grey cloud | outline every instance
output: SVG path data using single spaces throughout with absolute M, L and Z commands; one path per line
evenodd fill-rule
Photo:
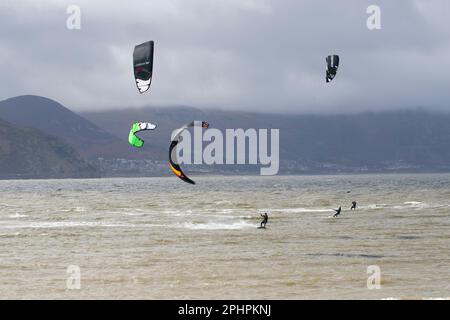
M 22 94 L 39 94 L 58 100 L 72 109 L 85 110 L 153 105 L 186 105 L 255 111 L 280 112 L 352 112 L 396 108 L 424 108 L 449 110 L 450 93 L 447 88 L 450 63 L 450 4 L 445 0 L 414 0 L 384 1 L 348 0 L 341 1 L 253 0 L 230 0 L 86 1 L 18 1 L 4 0 L 0 6 L 0 70 L 1 78 L 0 97 L 5 98 Z M 151 39 L 156 41 L 154 79 L 149 94 L 138 95 L 132 77 L 131 56 L 134 45 Z M 334 82 L 326 84 L 324 80 L 325 56 L 331 53 L 341 54 L 341 67 Z M 79 32 L 66 30 L 66 9 L 69 4 L 80 5 L 82 12 L 82 28 Z M 370 32 L 366 27 L 366 7 L 372 4 L 380 5 L 382 12 L 382 30 Z

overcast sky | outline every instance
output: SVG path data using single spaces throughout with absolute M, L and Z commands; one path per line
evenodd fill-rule
M 351 112 L 397 108 L 423 108 L 450 111 L 450 0 L 328 0 L 127 0 L 0 0 L 0 100 L 23 94 L 35 94 L 55 99 L 71 109 L 81 111 L 146 106 L 187 105 L 197 107 L 255 111 L 308 113 Z M 140 96 L 135 86 L 132 65 L 132 53 L 135 45 L 150 40 L 155 40 L 154 76 L 150 91 Z M 341 62 L 337 77 L 332 83 L 325 83 L 325 57 L 329 54 L 340 54 Z M 81 30 L 70 30 L 66 27 L 67 7 L 73 3 L 81 8 Z M 381 9 L 381 30 L 368 30 L 366 7 L 376 3 Z

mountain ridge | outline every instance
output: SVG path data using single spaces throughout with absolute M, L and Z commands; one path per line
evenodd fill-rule
M 27 127 L 17 126 L 0 119 L 0 179 L 61 178 L 93 178 L 100 177 L 100 173 L 90 164 L 84 161 L 72 147 L 57 137 L 51 136 L 45 133 L 35 129 Z
M 357 171 L 372 170 L 377 171 L 385 169 L 390 171 L 397 167 L 407 167 L 413 170 L 450 170 L 450 114 L 413 110 L 366 112 L 355 114 L 329 115 L 290 115 L 211 110 L 204 110 L 192 108 L 180 109 L 147 108 L 89 112 L 81 113 L 86 118 L 116 135 L 121 135 L 125 133 L 124 125 L 133 118 L 138 118 L 144 121 L 153 121 L 159 125 L 158 132 L 151 136 L 152 141 L 156 146 L 168 148 L 170 133 L 175 129 L 192 120 L 204 120 L 209 122 L 211 128 L 225 129 L 248 128 L 280 128 L 280 160 L 286 162 L 296 162 L 298 167 L 306 168 L 298 171 L 327 172 L 335 166 L 334 173 L 342 170 Z
M 142 176 L 167 175 L 169 171 L 167 166 L 168 150 L 172 131 L 193 120 L 209 121 L 211 128 L 224 129 L 251 128 L 260 129 L 273 128 L 280 129 L 280 174 L 388 172 L 430 172 L 450 171 L 450 114 L 415 110 L 368 112 L 334 115 L 315 115 L 273 114 L 216 110 L 204 110 L 192 107 L 154 107 L 75 113 L 53 100 L 37 96 L 27 95 L 0 101 L 0 118 L 4 117 L 16 127 L 34 129 L 68 143 L 80 157 L 81 161 L 87 160 L 105 176 Z M 139 133 L 145 142 L 144 148 L 138 149 L 130 147 L 127 141 L 130 124 L 135 121 L 152 122 L 158 125 L 157 130 Z M 254 166 L 190 166 L 189 171 L 214 174 L 241 174 L 257 172 Z
M 23 95 L 0 101 L 0 118 L 13 124 L 23 126 L 31 127 L 51 135 L 59 137 L 71 145 L 86 159 L 95 159 L 99 157 L 108 158 L 114 158 L 127 157 L 140 159 L 148 156 L 147 149 L 139 153 L 132 151 L 127 142 L 126 135 L 121 139 L 112 135 L 106 130 L 103 129 L 57 102 L 51 99 L 39 96 L 29 95 Z M 146 148 L 151 148 L 150 142 Z

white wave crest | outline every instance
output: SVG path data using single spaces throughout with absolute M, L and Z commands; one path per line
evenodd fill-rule
M 29 217 L 27 215 L 18 213 L 17 212 L 14 214 L 12 214 L 7 217 L 12 218 L 14 219 L 17 218 Z
M 226 223 L 211 222 L 207 223 L 196 223 L 188 222 L 181 224 L 177 225 L 180 227 L 189 229 L 194 230 L 235 230 L 247 228 L 255 228 L 255 225 L 244 221 L 238 221 L 240 222 Z
M 66 221 L 64 222 L 61 221 L 57 222 L 29 222 L 17 224 L 11 224 L 1 225 L 0 229 L 42 229 L 63 228 L 86 227 L 132 227 L 135 225 L 127 224 L 122 224 L 107 222 L 97 222 L 81 221 L 77 222 L 73 221 Z
M 334 210 L 331 208 L 283 208 L 281 209 L 276 209 L 258 210 L 261 212 L 272 212 L 291 213 L 305 213 L 324 212 L 331 212 Z

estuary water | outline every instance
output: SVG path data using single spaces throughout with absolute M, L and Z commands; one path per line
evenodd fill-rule
M 450 174 L 424 174 L 419 175 L 371 175 L 236 177 L 195 177 L 197 185 L 189 185 L 174 177 L 165 178 L 72 180 L 34 180 L 0 181 L 0 299 L 349 299 L 450 298 Z M 270 214 L 267 229 L 257 229 L 263 212 Z M 333 208 L 343 207 L 341 215 L 333 219 Z M 357 201 L 357 210 L 350 211 L 351 201 Z

